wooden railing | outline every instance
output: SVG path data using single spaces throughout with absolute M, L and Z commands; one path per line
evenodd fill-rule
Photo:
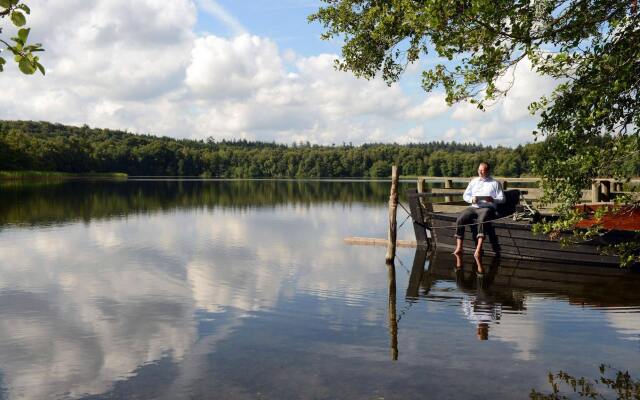
M 611 178 L 599 178 L 594 180 L 590 189 L 583 190 L 582 202 L 596 203 L 612 201 L 616 195 L 625 193 L 624 188 L 625 182 Z M 537 200 L 542 196 L 542 190 L 540 187 L 541 178 L 531 177 L 516 178 L 506 177 L 495 177 L 493 178 L 501 183 L 504 189 L 516 188 L 527 191 L 526 199 L 534 201 Z M 430 188 L 431 193 L 457 193 L 462 194 L 464 189 L 453 189 L 454 183 L 467 183 L 473 178 L 465 177 L 417 177 L 417 189 L 419 193 L 425 192 L 426 183 L 442 183 L 442 188 Z M 627 184 L 631 184 L 636 185 L 640 184 L 640 178 L 631 179 Z M 451 196 L 445 196 L 445 201 L 451 201 Z M 517 187 L 514 187 L 513 183 L 518 183 Z

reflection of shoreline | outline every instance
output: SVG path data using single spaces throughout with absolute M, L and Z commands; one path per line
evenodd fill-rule
M 307 206 L 311 204 L 362 205 L 377 207 L 386 201 L 389 183 L 384 181 L 355 181 L 339 182 L 280 180 L 239 180 L 197 181 L 171 180 L 139 181 L 86 181 L 78 180 L 46 185 L 0 185 L 0 225 L 36 225 L 124 217 L 134 214 L 147 214 L 176 210 L 226 208 L 244 211 L 254 208 L 299 205 Z

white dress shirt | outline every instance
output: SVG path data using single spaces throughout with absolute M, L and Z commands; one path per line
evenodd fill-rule
M 481 178 L 483 177 L 477 177 L 470 181 L 463 195 L 463 199 L 468 203 L 472 203 L 472 198 L 480 196 L 490 196 L 494 199 L 493 203 L 482 200 L 477 202 L 476 204 L 472 204 L 472 207 L 479 208 L 488 207 L 496 209 L 496 204 L 504 203 L 505 200 L 503 191 L 500 183 L 491 177 Z

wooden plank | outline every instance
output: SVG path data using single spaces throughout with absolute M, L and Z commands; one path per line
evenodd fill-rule
M 450 180 L 453 182 L 467 182 L 476 177 L 437 177 L 423 176 L 419 176 L 418 179 L 423 179 L 428 182 L 445 182 L 446 180 Z M 540 182 L 541 180 L 540 178 L 532 177 L 523 177 L 519 178 L 507 177 L 492 177 L 495 179 L 501 181 L 505 180 L 514 183 L 523 183 Z
M 497 242 L 492 241 L 493 237 L 487 233 L 488 245 L 484 250 L 492 253 L 492 250 L 499 251 L 503 255 L 512 255 L 525 258 L 540 259 L 563 260 L 574 263 L 578 262 L 591 263 L 616 264 L 620 261 L 614 256 L 600 255 L 597 245 L 590 243 L 579 243 L 564 247 L 557 241 L 552 240 L 545 236 L 533 236 L 531 232 L 523 229 L 499 229 L 495 230 Z M 436 240 L 436 246 L 451 248 L 455 247 L 455 228 L 450 225 L 450 221 L 442 221 L 434 218 L 434 229 Z M 464 245 L 465 250 L 471 251 L 475 250 L 475 239 L 470 228 L 465 230 Z
M 388 245 L 388 239 L 378 238 L 356 237 L 348 237 L 344 239 L 345 244 L 356 245 L 384 246 Z M 415 248 L 417 245 L 416 241 L 406 240 L 396 240 L 396 246 L 399 247 L 411 248 Z
M 518 248 L 544 251 L 551 250 L 565 253 L 588 254 L 599 255 L 598 247 L 596 243 L 590 243 L 586 242 L 573 244 L 564 248 L 558 240 L 552 240 L 545 235 L 535 235 L 530 231 L 519 229 L 507 229 L 494 226 L 493 228 L 500 245 L 505 246 L 513 246 Z M 440 232 L 446 237 L 453 236 L 455 232 L 455 228 L 451 227 L 444 227 L 436 222 L 434 229 Z M 473 240 L 471 229 L 465 229 L 465 240 Z M 488 239 L 491 240 L 491 235 L 487 235 Z

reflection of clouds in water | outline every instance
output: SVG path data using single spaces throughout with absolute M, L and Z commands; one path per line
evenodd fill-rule
M 498 340 L 509 344 L 513 346 L 515 350 L 513 357 L 524 361 L 536 359 L 535 355 L 544 335 L 544 329 L 534 322 L 537 318 L 531 315 L 531 311 L 527 310 L 528 315 L 523 315 L 511 314 L 504 316 L 509 319 L 501 324 L 494 324 L 490 326 L 489 336 L 490 340 Z
M 102 243 L 102 238 L 110 238 L 114 233 L 108 222 L 88 226 L 74 225 L 57 230 L 27 232 L 17 231 L 16 236 L 23 236 L 20 240 L 3 242 L 3 254 L 15 254 L 15 259 L 2 258 L 0 275 L 4 277 L 1 292 L 18 291 L 27 297 L 9 303 L 2 313 L 0 349 L 5 384 L 11 397 L 39 399 L 66 393 L 73 397 L 86 393 L 99 393 L 108 389 L 114 380 L 126 377 L 140 365 L 160 358 L 167 353 L 180 360 L 195 339 L 190 294 L 185 284 L 154 269 L 153 265 L 164 261 L 162 251 L 125 248 L 113 253 L 111 238 Z M 20 357 L 11 356 L 17 345 L 21 350 Z M 20 309 L 25 304 L 33 304 L 32 310 Z M 125 244 L 133 238 L 120 236 Z
M 640 341 L 640 314 L 636 309 L 635 312 L 625 312 L 621 311 L 613 312 L 608 312 L 605 314 L 609 325 L 623 337 L 629 340 L 636 340 Z
M 242 213 L 222 209 L 175 212 L 43 229 L 8 229 L 1 232 L 2 256 L 0 263 L 0 297 L 13 292 L 13 300 L 2 302 L 0 329 L 0 360 L 3 371 L 3 382 L 10 398 L 43 398 L 66 393 L 71 397 L 104 392 L 112 386 L 114 380 L 128 377 L 141 365 L 170 355 L 176 360 L 182 360 L 193 351 L 197 338 L 194 316 L 198 309 L 215 312 L 233 309 L 243 314 L 274 308 L 281 298 L 290 298 L 300 291 L 316 297 L 345 298 L 348 304 L 361 306 L 363 317 L 380 318 L 381 312 L 363 307 L 367 291 L 377 290 L 366 274 L 383 267 L 383 248 L 378 261 L 370 248 L 335 250 L 356 225 L 378 213 L 376 208 L 330 206 L 296 207 L 293 213 L 289 208 L 257 209 Z M 216 341 L 226 337 L 242 323 L 238 318 L 230 318 L 208 338 L 202 353 L 210 352 Z M 332 324 L 339 327 L 345 318 L 344 311 L 325 305 Z

